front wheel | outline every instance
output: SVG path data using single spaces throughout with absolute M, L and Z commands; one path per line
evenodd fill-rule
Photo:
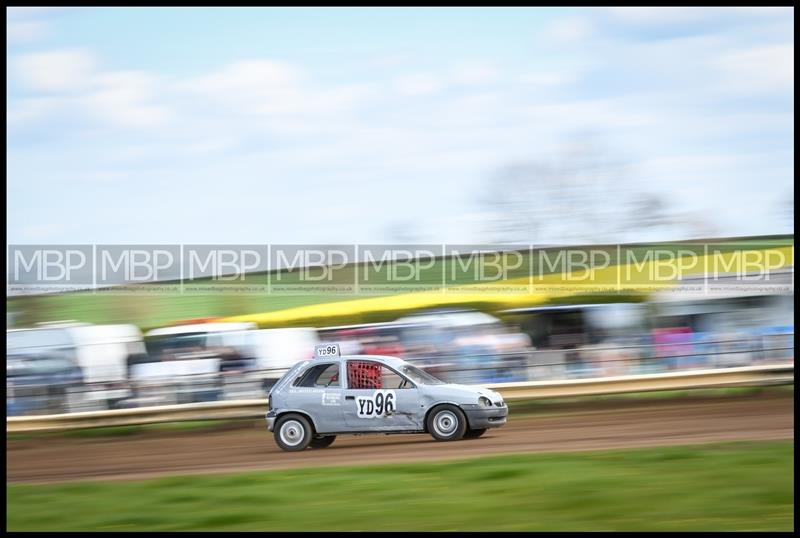
M 467 422 L 464 413 L 456 406 L 448 404 L 444 404 L 436 407 L 429 415 L 427 421 L 427 427 L 428 431 L 436 441 L 450 441 L 462 439 L 467 430 Z
M 310 441 L 310 448 L 316 449 L 329 447 L 334 441 L 336 438 L 336 436 L 326 436 L 322 437 L 316 437 Z
M 274 431 L 274 437 L 276 442 L 281 449 L 285 451 L 301 451 L 308 447 L 313 438 L 313 433 L 311 425 L 305 417 L 297 414 L 289 414 L 278 419 Z

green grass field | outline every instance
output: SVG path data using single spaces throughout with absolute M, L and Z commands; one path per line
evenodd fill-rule
M 80 482 L 55 485 L 7 485 L 7 529 L 11 531 L 34 530 L 296 530 L 622 530 L 626 531 L 751 530 L 790 531 L 794 529 L 793 464 L 793 441 L 760 443 L 733 443 L 697 446 L 566 454 L 502 456 L 445 463 L 307 469 L 267 473 L 176 477 L 134 482 Z

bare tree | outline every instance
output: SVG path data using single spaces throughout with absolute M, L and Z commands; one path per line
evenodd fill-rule
M 793 189 L 783 203 L 782 211 L 784 219 L 791 229 L 793 229 L 794 223 L 794 212 Z
M 411 244 L 419 241 L 419 235 L 414 221 L 407 220 L 396 220 L 390 223 L 385 229 L 386 235 L 394 242 L 402 244 Z
M 676 219 L 680 222 L 686 238 L 693 239 L 699 239 L 712 238 L 717 236 L 721 233 L 718 228 L 708 217 L 708 215 L 700 211 L 691 211 L 680 214 Z
M 610 242 L 618 240 L 620 231 L 631 225 L 629 214 L 632 199 L 639 199 L 639 204 L 647 204 L 649 210 L 664 210 L 664 203 L 652 194 L 646 199 L 640 191 L 627 183 L 627 165 L 602 151 L 592 142 L 582 141 L 568 145 L 560 154 L 548 159 L 517 163 L 502 168 L 490 178 L 484 201 L 494 215 L 492 226 L 492 240 L 499 242 L 553 243 Z M 636 216 L 641 220 L 642 212 Z

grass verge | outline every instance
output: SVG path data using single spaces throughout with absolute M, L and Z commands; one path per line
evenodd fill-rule
M 184 476 L 132 482 L 78 482 L 55 485 L 7 485 L 7 530 L 371 530 L 606 530 L 633 531 L 746 530 L 793 530 L 793 441 L 780 442 L 742 443 L 565 454 L 514 455 L 441 463 L 325 468 L 210 476 Z

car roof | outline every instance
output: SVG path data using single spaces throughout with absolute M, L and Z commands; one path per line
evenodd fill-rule
M 406 364 L 408 363 L 404 360 L 398 357 L 379 355 L 346 355 L 338 357 L 316 357 L 308 360 L 311 362 L 318 361 L 335 361 L 358 360 L 370 360 L 378 362 L 381 362 L 390 366 L 398 366 Z

